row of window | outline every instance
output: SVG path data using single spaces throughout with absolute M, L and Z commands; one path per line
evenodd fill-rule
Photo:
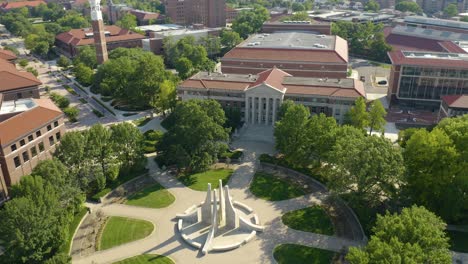
M 468 70 L 444 69 L 446 68 L 425 68 L 415 67 L 405 66 L 402 71 L 403 76 L 404 75 L 421 76 L 419 75 L 426 76 L 434 76 L 432 77 L 439 76 L 443 77 L 464 78 L 468 78 Z
M 433 78 L 411 77 L 407 77 L 405 76 L 401 78 L 399 92 L 399 98 L 409 98 L 426 99 L 439 100 L 441 96 L 446 95 L 451 95 L 464 94 L 468 93 L 468 81 L 466 81 L 466 84 L 460 85 L 462 83 L 460 81 L 447 79 L 440 79 L 436 82 Z
M 34 139 L 34 134 L 30 134 L 27 138 L 28 142 L 32 142 Z M 26 138 L 19 141 L 20 148 L 26 144 Z M 36 138 L 40 137 L 42 135 L 41 130 L 37 130 L 35 133 Z M 17 150 L 17 146 L 16 143 L 11 145 L 11 150 L 12 152 Z M 47 127 L 47 131 L 51 131 L 52 129 L 52 124 L 49 124 Z M 59 125 L 58 121 L 55 121 L 53 124 L 54 128 L 59 126 L 57 125 Z
M 15 168 L 19 167 L 24 163 L 30 160 L 28 149 L 21 154 L 22 159 L 22 163 L 19 155 L 15 157 L 14 157 L 13 161 L 14 159 Z M 45 151 L 45 147 L 43 142 L 39 142 L 38 146 L 35 145 L 30 148 L 31 158 L 33 158 L 39 154 L 37 153 L 41 153 Z M 49 137 L 49 145 L 52 146 L 54 145 L 57 140 L 57 142 L 60 140 L 61 136 L 60 132 L 55 133 L 55 140 L 53 135 Z

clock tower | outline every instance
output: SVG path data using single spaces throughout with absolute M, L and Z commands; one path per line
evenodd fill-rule
M 101 0 L 89 0 L 91 11 L 91 16 L 93 32 L 94 42 L 95 47 L 96 51 L 96 55 L 98 64 L 101 64 L 107 61 L 108 57 L 104 27 L 101 9 L 100 4 Z

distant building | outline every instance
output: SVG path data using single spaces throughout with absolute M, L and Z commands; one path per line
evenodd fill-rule
M 370 22 L 375 23 L 383 23 L 390 22 L 396 16 L 392 14 L 381 13 L 363 12 L 359 11 L 337 10 L 319 10 L 317 11 L 308 11 L 310 17 L 316 20 L 330 22 L 337 22 L 341 21 L 345 22 L 364 23 Z
M 141 26 L 150 24 L 150 22 L 154 23 L 163 21 L 165 17 L 160 15 L 159 13 L 140 10 L 134 9 L 130 7 L 125 4 L 114 4 L 112 0 L 108 0 L 107 3 L 107 9 L 108 19 L 110 24 L 115 24 L 119 20 L 126 14 L 131 14 L 135 16 L 137 21 L 137 25 Z
M 393 51 L 388 53 L 392 63 L 392 67 L 389 82 L 388 96 L 391 100 L 391 104 L 396 104 L 405 107 L 424 109 L 435 111 L 439 110 L 442 96 L 451 95 L 459 95 L 468 94 L 468 54 L 427 52 L 407 51 Z
M 279 31 L 305 31 L 320 34 L 331 35 L 331 23 L 327 22 L 321 22 L 313 20 L 314 21 L 293 21 L 289 20 L 279 21 L 281 20 L 271 21 L 271 20 L 264 23 L 262 27 L 262 33 L 273 33 Z
M 271 68 L 276 67 L 285 71 L 294 76 L 300 77 L 335 78 L 346 78 L 348 69 L 348 50 L 347 41 L 337 36 L 318 35 L 308 32 L 278 32 L 270 34 L 266 33 L 253 35 L 227 53 L 221 60 L 221 69 L 223 73 L 248 74 L 257 74 Z
M 39 87 L 42 83 L 31 73 L 25 71 L 21 71 L 16 68 L 14 64 L 5 60 L 0 59 L 0 93 L 5 101 L 14 100 L 24 98 L 39 98 Z
M 435 30 L 440 31 L 457 33 L 468 34 L 468 22 L 457 21 L 444 19 L 431 18 L 420 16 L 407 16 L 403 19 L 396 19 L 394 22 L 395 25 L 397 25 L 425 30 Z
M 53 102 L 48 99 L 22 99 L 11 101 L 2 101 L 0 94 L 0 169 L 0 203 L 8 197 L 8 188 L 19 182 L 21 177 L 30 174 L 39 161 L 51 158 L 51 153 L 55 148 L 65 131 L 63 113 Z
M 340 79 L 294 77 L 278 68 L 272 68 L 257 74 L 228 74 L 200 72 L 180 84 L 177 88 L 177 94 L 182 100 L 197 99 L 215 99 L 225 108 L 233 108 L 238 110 L 242 115 L 244 122 L 248 124 L 256 124 L 273 125 L 278 118 L 278 112 L 283 101 L 288 99 L 305 106 L 314 114 L 322 113 L 335 118 L 339 123 L 343 122 L 345 114 L 354 103 L 357 98 L 365 96 L 363 83 L 358 80 L 346 78 Z
M 67 32 L 60 33 L 56 37 L 55 44 L 60 52 L 66 56 L 73 57 L 77 55 L 79 47 L 84 46 L 89 46 L 94 45 L 94 34 L 91 28 L 86 28 L 82 29 L 73 29 Z M 104 26 L 104 33 L 106 42 L 107 50 L 110 51 L 119 47 L 131 48 L 142 47 L 142 40 L 145 36 L 114 25 Z
M 170 18 L 172 23 L 183 25 L 202 24 L 209 28 L 224 27 L 226 24 L 226 5 L 225 0 L 164 0 L 165 5 L 166 15 Z
M 451 4 L 455 4 L 457 7 L 459 12 L 464 12 L 467 8 L 468 10 L 468 1 L 466 0 L 417 0 L 416 2 L 420 5 L 423 11 L 427 13 L 434 13 L 443 11 L 447 6 Z
M 439 112 L 439 120 L 443 118 L 450 117 L 454 117 L 463 115 L 468 114 L 468 95 L 448 95 L 446 96 L 442 96 L 442 100 Z
M 4 12 L 7 12 L 13 9 L 21 8 L 25 7 L 29 8 L 33 8 L 38 6 L 41 4 L 48 4 L 44 1 L 40 0 L 35 0 L 37 1 L 29 1 L 9 2 L 5 2 L 0 4 L 0 10 Z
M 191 36 L 198 40 L 205 37 L 212 36 L 218 36 L 222 29 L 223 28 L 214 28 L 194 27 L 186 28 L 178 25 L 172 24 L 165 24 L 161 25 L 151 25 L 138 27 L 139 30 L 145 31 L 148 38 L 142 40 L 144 50 L 150 51 L 158 55 L 164 54 L 163 46 L 163 42 L 168 36 L 173 40 L 171 41 L 176 41 L 184 37 Z M 206 51 L 210 54 L 209 50 Z

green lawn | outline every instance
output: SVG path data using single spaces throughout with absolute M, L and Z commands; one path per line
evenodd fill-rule
M 301 263 L 314 264 L 320 264 L 331 263 L 334 253 L 330 251 L 299 245 L 291 244 L 283 244 L 276 247 L 273 254 L 276 261 L 280 264 L 297 264 Z
M 169 258 L 164 256 L 153 254 L 143 254 L 145 255 L 141 255 L 134 257 L 122 260 L 123 261 L 116 262 L 113 264 L 174 264 L 174 262 Z
M 133 123 L 139 127 L 141 127 L 145 125 L 150 121 L 152 120 L 151 118 L 143 117 L 135 120 L 133 120 Z
M 233 171 L 232 169 L 212 169 L 214 170 L 209 170 L 205 172 L 188 175 L 183 175 L 178 178 L 188 187 L 194 190 L 201 191 L 207 191 L 207 184 L 211 182 L 211 188 L 213 189 L 218 188 L 219 184 L 219 179 L 222 179 L 223 185 L 227 184 L 231 175 L 232 175 Z
M 67 255 L 70 249 L 72 240 L 73 240 L 73 236 L 75 231 L 78 227 L 78 225 L 87 212 L 87 208 L 85 207 L 84 207 L 80 209 L 80 211 L 75 215 L 74 215 L 73 219 L 69 226 L 67 239 L 65 243 L 59 250 Z
M 266 173 L 261 172 L 257 172 L 254 176 L 254 178 L 250 187 L 251 192 L 256 196 L 263 199 L 271 201 L 277 201 L 289 199 L 301 196 L 305 194 L 305 191 L 298 185 L 285 180 L 281 179 L 276 176 Z
M 147 221 L 128 218 L 122 217 L 114 217 L 109 218 L 106 223 L 104 228 L 99 242 L 98 250 L 104 250 L 133 241 L 141 239 L 150 235 L 154 228 L 153 224 Z
M 298 230 L 328 235 L 334 235 L 334 229 L 331 221 L 329 217 L 326 213 L 321 207 L 317 206 L 313 206 L 311 207 L 305 208 L 298 210 L 288 212 L 282 216 L 283 223 L 291 228 Z
M 468 234 L 467 232 L 453 231 L 447 231 L 447 233 L 450 239 L 451 249 L 452 250 L 458 252 L 468 253 Z
M 138 169 L 133 169 L 128 172 L 122 172 L 113 182 L 107 183 L 106 184 L 107 186 L 102 190 L 95 194 L 90 197 L 91 200 L 98 202 L 100 202 L 100 198 L 111 192 L 114 189 L 128 181 L 132 180 L 132 179 L 142 175 L 148 171 L 146 168 L 140 168 Z
M 175 199 L 175 197 L 161 185 L 157 183 L 145 188 L 142 190 L 131 195 L 126 203 L 126 204 L 136 206 L 146 207 L 153 208 L 161 208 L 166 207 L 173 203 Z

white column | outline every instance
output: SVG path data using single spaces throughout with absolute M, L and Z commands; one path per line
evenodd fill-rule
M 273 107 L 272 112 L 273 110 L 272 120 L 272 124 L 274 125 L 276 120 L 277 106 L 277 99 L 275 98 L 273 98 Z
M 249 98 L 251 98 L 246 96 L 245 102 L 244 117 L 244 123 L 248 124 L 249 122 L 248 118 L 249 114 L 250 107 L 249 106 Z
M 270 107 L 269 103 L 270 99 L 271 98 L 266 98 L 266 117 L 265 124 L 268 125 L 269 125 L 269 121 Z
M 261 99 L 263 98 L 259 97 L 258 98 L 258 102 L 257 100 L 258 107 L 257 118 L 258 118 L 257 120 L 257 124 L 261 124 Z
M 252 108 L 251 123 L 253 124 L 255 123 L 256 109 L 256 105 L 255 101 L 256 97 L 251 97 L 252 103 Z

